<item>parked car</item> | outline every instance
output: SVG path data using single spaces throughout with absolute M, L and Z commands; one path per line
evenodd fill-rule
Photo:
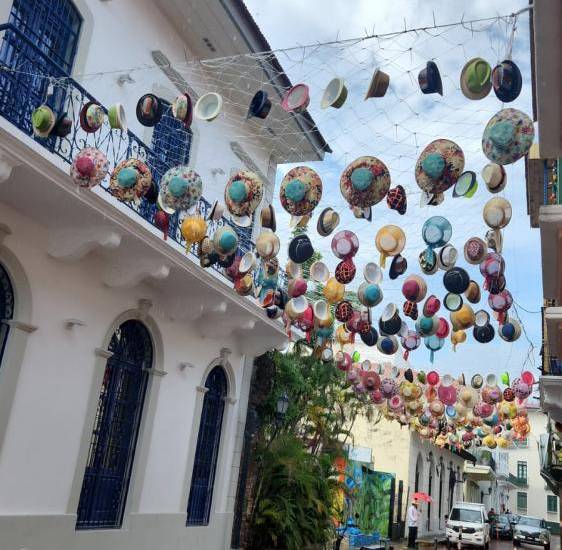
M 490 523 L 491 533 L 491 537 L 494 539 L 500 539 L 511 540 L 513 537 L 513 528 L 511 524 L 510 520 L 507 514 L 500 514 L 495 516 L 494 521 Z
M 512 513 L 508 513 L 506 514 L 505 514 L 508 518 L 511 525 L 513 526 L 518 523 L 519 517 L 518 515 Z
M 454 504 L 449 515 L 445 517 L 446 521 L 446 530 L 447 548 L 450 549 L 453 545 L 456 546 L 460 540 L 461 545 L 471 545 L 481 547 L 488 550 L 490 539 L 490 525 L 485 508 L 483 504 L 477 503 L 460 502 Z
M 527 544 L 543 546 L 545 550 L 550 550 L 550 533 L 545 520 L 527 516 L 519 516 L 518 523 L 514 526 L 513 539 L 513 546 L 519 546 L 523 543 Z

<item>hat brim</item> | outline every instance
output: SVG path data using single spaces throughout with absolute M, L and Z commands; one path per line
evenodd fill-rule
M 80 125 L 83 130 L 88 133 L 95 133 L 100 127 L 93 127 L 88 124 L 86 114 L 89 107 L 93 105 L 99 105 L 94 101 L 88 101 L 82 108 L 80 112 L 79 119 Z
M 162 101 L 158 97 L 153 94 L 146 94 L 141 97 L 137 103 L 136 110 L 136 115 L 139 122 L 144 126 L 148 127 L 152 127 L 156 125 L 161 120 L 163 113 L 163 105 Z M 151 97 L 156 100 L 157 108 L 156 112 L 153 118 L 145 115 L 142 110 L 142 100 L 147 97 Z
M 389 277 L 393 280 L 397 278 L 406 272 L 408 266 L 406 258 L 398 254 L 394 256 L 390 266 L 389 273 Z M 396 266 L 399 261 L 403 261 L 403 269 L 396 269 Z
M 320 215 L 318 219 L 317 226 L 317 232 L 323 237 L 329 236 L 335 229 L 339 223 L 339 216 L 332 208 L 328 207 L 323 210 Z M 337 222 L 330 227 L 326 227 L 323 222 L 325 217 L 329 212 L 334 212 L 335 216 L 336 216 Z
M 466 73 L 469 66 L 473 60 L 469 60 L 465 65 L 462 70 L 460 80 L 460 84 L 463 95 L 469 99 L 474 100 L 479 100 L 484 98 L 489 95 L 492 88 L 491 77 L 481 91 L 477 93 L 472 92 L 468 87 L 466 80 Z
M 373 74 L 365 95 L 365 100 L 372 98 L 378 97 L 382 97 L 386 94 L 389 84 L 390 79 L 388 75 L 379 69 L 376 69 Z

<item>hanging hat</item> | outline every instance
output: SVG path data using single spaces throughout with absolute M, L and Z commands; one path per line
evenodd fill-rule
M 438 327 L 436 331 L 436 336 L 440 338 L 446 338 L 449 334 L 449 324 L 445 318 L 439 316 L 438 321 Z M 442 385 L 449 385 L 445 383 L 448 382 L 450 377 L 452 385 L 452 378 L 450 375 L 443 376 Z
M 326 283 L 323 290 L 323 294 L 327 301 L 331 304 L 335 304 L 342 301 L 345 291 L 345 286 L 340 283 L 333 277 L 330 277 Z
M 107 174 L 109 169 L 109 163 L 107 157 L 99 150 L 95 148 L 85 148 L 78 152 L 74 159 L 70 169 L 70 174 L 74 182 L 79 186 L 91 188 L 97 185 L 103 181 Z
M 390 280 L 394 280 L 407 271 L 407 262 L 406 258 L 398 254 L 394 256 L 390 266 L 389 273 Z
M 416 163 L 415 172 L 416 181 L 421 190 L 429 194 L 438 196 L 455 184 L 464 169 L 465 160 L 464 155 L 460 147 L 455 143 L 447 139 L 437 139 L 428 144 L 422 152 Z
M 389 335 L 381 335 L 377 342 L 377 349 L 382 353 L 386 355 L 392 355 L 396 353 L 398 349 L 398 341 L 396 336 L 392 335 L 388 336 Z
M 478 184 L 476 178 L 476 174 L 471 171 L 464 171 L 459 177 L 453 188 L 453 197 L 460 197 L 471 198 L 476 192 L 478 188 Z
M 257 253 L 262 259 L 267 260 L 276 257 L 280 249 L 280 241 L 278 236 L 274 233 L 270 231 L 262 231 L 258 236 L 255 243 Z
M 215 200 L 212 205 L 210 210 L 207 216 L 207 220 L 212 221 L 216 221 L 222 218 L 225 208 L 223 204 L 219 200 Z
M 319 234 L 323 237 L 329 236 L 337 226 L 340 220 L 339 214 L 329 207 L 322 211 L 318 219 L 317 226 L 317 230 Z
M 417 332 L 422 336 L 429 336 L 435 334 L 439 326 L 439 319 L 435 316 L 429 317 L 421 316 L 416 322 L 415 327 Z
M 311 279 L 316 282 L 326 282 L 330 275 L 329 269 L 327 265 L 322 261 L 319 260 L 312 263 L 309 270 L 309 274 Z
M 447 271 L 455 266 L 457 259 L 458 255 L 458 251 L 452 244 L 447 244 L 440 249 L 437 255 L 437 265 L 439 269 Z
M 193 244 L 201 242 L 206 235 L 207 225 L 204 219 L 198 215 L 191 215 L 184 218 L 181 224 L 180 231 L 182 236 L 186 242 L 186 249 L 189 250 Z
M 356 219 L 364 219 L 370 222 L 372 221 L 372 207 L 370 206 L 368 207 L 352 207 L 352 211 Z
M 476 341 L 480 343 L 488 343 L 492 341 L 494 337 L 495 333 L 494 327 L 488 323 L 483 326 L 475 326 L 473 329 L 473 336 Z
M 343 78 L 336 77 L 331 80 L 324 91 L 321 101 L 321 108 L 325 109 L 329 107 L 340 108 L 345 102 L 347 98 L 348 92 Z
M 452 406 L 456 403 L 457 399 L 457 388 L 451 384 L 446 386 L 442 384 L 438 388 L 438 396 L 441 401 L 446 405 Z
M 499 326 L 498 333 L 500 337 L 504 340 L 509 342 L 513 342 L 517 340 L 521 334 L 521 327 L 520 323 L 516 320 L 510 318 L 503 324 Z
M 522 75 L 517 65 L 512 61 L 508 59 L 503 61 L 494 67 L 491 77 L 493 89 L 497 97 L 501 102 L 506 103 L 514 101 L 520 94 L 522 87 Z
M 214 248 L 219 255 L 225 256 L 233 254 L 236 250 L 238 246 L 238 235 L 231 226 L 223 226 L 216 230 L 213 236 L 213 242 Z
M 208 92 L 201 96 L 197 101 L 194 108 L 194 115 L 197 119 L 209 122 L 217 118 L 221 111 L 223 104 L 223 100 L 220 94 L 213 92 Z
M 368 346 L 372 347 L 376 345 L 379 337 L 377 330 L 374 327 L 370 326 L 367 331 L 360 331 L 360 337 L 363 343 Z M 372 373 L 375 374 L 377 373 Z
M 289 257 L 295 264 L 302 264 L 312 257 L 315 252 L 309 237 L 305 234 L 301 234 L 294 237 L 289 243 L 288 252 Z
M 365 280 L 370 283 L 376 284 L 380 284 L 383 279 L 383 273 L 381 269 L 375 262 L 370 262 L 365 265 L 363 273 Z
M 332 237 L 331 248 L 335 256 L 341 259 L 352 258 L 357 254 L 359 247 L 359 240 L 356 234 L 348 230 L 341 230 Z
M 100 129 L 105 119 L 105 113 L 103 107 L 95 101 L 88 101 L 82 108 L 79 115 L 80 125 L 83 130 L 88 133 L 93 133 Z
M 454 330 L 464 330 L 474 325 L 475 318 L 474 313 L 472 309 L 469 304 L 464 303 L 460 309 L 451 313 L 450 316 L 451 323 Z
M 382 97 L 385 95 L 388 88 L 390 79 L 389 75 L 377 68 L 373 74 L 370 82 L 365 96 L 365 100 L 375 97 Z
M 307 85 L 300 83 L 290 88 L 285 94 L 281 103 L 281 107 L 287 112 L 292 112 L 297 113 L 304 112 L 310 103 L 309 89 Z
M 383 269 L 385 266 L 385 259 L 390 256 L 396 256 L 402 252 L 406 243 L 406 237 L 403 231 L 399 226 L 393 225 L 386 225 L 381 227 L 377 233 L 375 239 L 376 246 L 381 255 L 379 264 Z
M 163 101 L 153 94 L 149 93 L 142 96 L 137 103 L 136 110 L 136 115 L 138 120 L 143 126 L 152 127 L 156 125 L 161 120 L 164 109 L 164 105 Z
M 481 327 L 486 325 L 489 324 L 490 318 L 490 317 L 489 313 L 485 310 L 482 309 L 475 312 L 475 326 Z
M 408 330 L 406 334 L 401 337 L 401 344 L 405 351 L 404 355 L 404 359 L 407 360 L 408 358 L 409 352 L 413 351 L 419 347 L 421 343 L 421 339 L 418 333 L 414 330 Z M 410 369 L 408 369 L 405 374 L 405 378 L 411 382 L 413 382 L 413 372 L 412 374 L 412 378 L 410 381 L 406 374 Z
M 68 116 L 67 112 L 62 112 L 57 118 L 54 126 L 50 134 L 51 135 L 62 138 L 68 136 L 72 132 L 73 126 L 73 121 Z
M 410 319 L 416 320 L 418 317 L 418 310 L 417 303 L 412 301 L 406 301 L 404 302 L 403 307 L 403 312 L 405 316 L 412 318 Z
M 425 252 L 426 260 L 431 261 L 435 256 L 434 249 L 442 247 L 449 242 L 452 235 L 452 227 L 449 221 L 445 218 L 441 216 L 433 216 L 426 220 L 422 228 L 422 238 L 428 246 Z
M 426 317 L 430 317 L 436 314 L 439 309 L 441 304 L 439 299 L 434 295 L 430 295 L 426 300 L 423 307 L 423 315 Z
M 505 314 L 513 304 L 513 298 L 511 294 L 508 290 L 503 290 L 496 294 L 490 294 L 488 298 L 488 303 L 491 309 L 496 312 L 500 314 L 499 318 L 500 324 L 505 320 Z
M 180 165 L 169 169 L 165 173 L 160 180 L 160 189 L 159 198 L 163 209 L 171 214 L 179 210 L 189 210 L 197 204 L 202 194 L 203 183 L 201 178 L 198 173 L 188 166 L 184 165 Z
M 465 259 L 469 264 L 476 265 L 481 263 L 487 253 L 487 244 L 483 240 L 478 237 L 470 237 L 466 242 L 464 246 L 464 255 Z
M 253 117 L 264 119 L 268 116 L 272 106 L 272 103 L 268 96 L 268 93 L 264 90 L 258 90 L 254 95 L 250 103 L 247 114 L 246 118 L 249 119 Z
M 334 274 L 335 278 L 341 283 L 345 285 L 350 283 L 354 279 L 356 271 L 356 267 L 350 257 L 341 261 L 336 267 Z
M 291 169 L 282 180 L 280 190 L 280 200 L 283 207 L 290 214 L 296 216 L 303 216 L 311 213 L 318 204 L 322 196 L 322 182 L 318 174 L 310 168 L 304 166 L 300 166 Z
M 352 304 L 347 300 L 343 300 L 336 304 L 335 311 L 335 318 L 339 321 L 343 323 L 347 322 L 352 316 L 354 311 Z
M 401 329 L 402 325 L 402 321 L 400 317 L 399 311 L 396 305 L 392 303 L 388 303 L 385 307 L 381 316 L 379 319 L 379 327 L 381 334 L 388 335 L 394 335 L 399 333 Z
M 511 108 L 507 108 L 500 111 L 493 116 L 488 123 L 484 131 L 482 139 L 482 148 L 485 155 L 490 161 L 503 165 L 514 163 L 528 153 L 534 139 L 534 128 L 533 123 L 530 117 L 521 111 Z
M 56 118 L 55 114 L 49 106 L 45 105 L 41 105 L 32 112 L 31 119 L 34 136 L 46 138 L 49 137 L 56 124 Z
M 420 267 L 424 274 L 431 275 L 437 272 L 438 268 L 437 256 L 435 254 L 430 257 L 429 260 L 426 257 L 426 253 L 427 252 L 423 251 L 419 253 L 418 259 Z
M 274 232 L 276 231 L 276 217 L 274 208 L 271 204 L 267 206 L 262 209 L 260 214 L 261 224 L 262 228 L 272 229 L 270 230 Z
M 340 180 L 340 190 L 344 198 L 351 206 L 358 207 L 367 207 L 375 205 L 385 197 L 390 187 L 390 174 L 388 169 L 382 161 L 375 157 L 367 156 L 363 156 L 358 158 L 349 164 L 342 173 Z
M 425 68 L 420 71 L 418 75 L 418 82 L 422 93 L 426 94 L 437 93 L 443 96 L 443 91 L 441 77 L 436 63 L 432 61 L 428 61 Z
M 406 300 L 414 302 L 421 302 L 425 298 L 427 291 L 427 285 L 423 278 L 417 275 L 411 275 L 407 277 L 402 286 L 402 292 Z
M 121 130 L 125 132 L 127 131 L 127 123 L 126 116 L 123 104 L 117 103 L 109 107 L 108 112 L 108 120 L 111 128 Z
M 290 298 L 294 298 L 303 295 L 305 295 L 308 289 L 308 285 L 306 280 L 302 278 L 297 278 L 295 279 L 291 279 L 288 283 L 287 288 L 287 292 Z
M 492 229 L 500 229 L 506 227 L 510 222 L 512 215 L 512 207 L 508 200 L 502 197 L 496 197 L 491 199 L 485 204 L 483 212 L 483 217 L 486 224 Z
M 111 176 L 109 188 L 113 196 L 124 202 L 134 201 L 137 202 L 147 193 L 150 188 L 152 179 L 151 173 L 147 165 L 138 159 L 130 158 L 119 163 L 115 168 Z
M 186 92 L 175 98 L 171 106 L 172 113 L 175 118 L 183 122 L 185 128 L 189 128 L 191 126 L 193 119 L 193 106 L 191 98 L 189 94 Z
M 260 178 L 253 172 L 246 170 L 241 170 L 234 174 L 228 181 L 224 191 L 225 203 L 230 214 L 234 216 L 233 220 L 237 225 L 248 226 L 251 224 L 251 216 L 261 202 L 263 195 L 263 184 Z
M 482 99 L 488 95 L 492 87 L 491 78 L 491 67 L 489 63 L 483 59 L 478 57 L 470 60 L 464 65 L 460 78 L 460 84 L 463 95 L 469 99 L 476 100 Z
M 465 292 L 465 297 L 470 303 L 475 304 L 479 302 L 481 298 L 481 293 L 479 285 L 473 280 L 471 280 L 467 289 Z
M 507 178 L 505 170 L 502 165 L 494 163 L 488 163 L 482 170 L 482 177 L 488 190 L 492 193 L 497 193 L 503 190 L 507 183 Z
M 466 340 L 466 334 L 464 330 L 459 330 L 457 331 L 452 331 L 451 334 L 451 341 L 453 345 L 453 351 L 456 351 L 456 346 L 460 343 L 464 343 Z
M 485 238 L 486 238 L 487 246 L 496 252 L 501 254 L 503 247 L 503 237 L 501 231 L 496 231 L 491 229 L 487 231 Z
M 399 185 L 394 188 L 390 189 L 389 190 L 386 197 L 387 203 L 390 209 L 396 210 L 400 215 L 405 215 L 407 208 L 407 199 L 405 190 L 403 186 Z

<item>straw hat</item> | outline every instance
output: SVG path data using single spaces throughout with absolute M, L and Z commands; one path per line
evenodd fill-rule
M 337 320 L 343 323 L 347 322 L 352 316 L 354 311 L 352 304 L 347 300 L 343 300 L 338 302 L 335 308 L 335 316 Z
M 396 353 L 399 345 L 397 337 L 393 335 L 388 336 L 386 335 L 381 335 L 377 342 L 377 349 L 382 353 L 386 355 L 392 355 Z
M 219 255 L 226 256 L 234 253 L 238 246 L 238 236 L 234 229 L 228 226 L 223 226 L 216 230 L 213 236 L 213 245 L 215 250 Z
M 203 183 L 201 178 L 197 172 L 188 166 L 184 165 L 179 165 L 168 170 L 162 177 L 160 184 L 159 200 L 162 206 L 165 211 L 171 214 L 179 210 L 189 210 L 197 204 L 202 195 Z
M 367 307 L 374 307 L 381 303 L 383 297 L 383 293 L 381 289 L 378 284 L 364 282 L 359 285 L 357 293 L 357 298 L 361 304 Z
M 406 237 L 403 230 L 399 226 L 393 225 L 385 225 L 376 233 L 375 242 L 376 246 L 381 255 L 379 264 L 384 269 L 386 262 L 386 258 L 390 256 L 396 256 L 404 249 L 406 242 Z
M 321 101 L 321 108 L 324 109 L 329 107 L 340 108 L 345 102 L 347 98 L 348 92 L 343 78 L 336 77 L 331 80 L 324 91 Z
M 189 249 L 195 243 L 199 243 L 206 236 L 207 226 L 205 219 L 198 215 L 192 215 L 183 219 L 180 229 L 182 236 L 186 242 L 186 249 Z
M 327 301 L 331 304 L 335 304 L 339 302 L 343 299 L 345 291 L 345 286 L 337 281 L 334 277 L 330 277 L 326 283 L 323 290 L 323 294 Z
M 437 265 L 439 269 L 447 271 L 455 266 L 458 256 L 458 251 L 452 244 L 447 244 L 440 249 L 437 255 Z
M 308 235 L 304 234 L 301 234 L 296 236 L 290 241 L 288 249 L 288 255 L 290 259 L 293 262 L 297 264 L 302 264 L 312 257 L 314 253 L 314 249 Z
M 262 259 L 266 260 L 270 259 L 274 257 L 279 253 L 280 247 L 280 241 L 278 236 L 274 233 L 270 231 L 262 231 L 257 238 L 255 244 L 256 250 L 258 254 Z
M 489 160 L 498 164 L 504 165 L 513 163 L 527 154 L 534 140 L 534 128 L 533 123 L 530 117 L 521 111 L 511 108 L 507 108 L 500 111 L 493 116 L 488 123 L 484 131 L 482 139 L 482 148 L 484 153 Z
M 426 295 L 427 291 L 427 285 L 423 278 L 417 275 L 411 275 L 407 277 L 402 286 L 402 292 L 406 300 L 413 302 L 419 302 L 423 301 Z
M 460 78 L 460 84 L 462 93 L 469 99 L 476 100 L 482 99 L 488 95 L 492 87 L 491 78 L 491 67 L 488 62 L 481 58 L 477 57 L 470 60 L 463 67 Z
M 478 188 L 478 184 L 476 178 L 476 174 L 472 171 L 464 171 L 459 177 L 453 188 L 453 197 L 460 197 L 471 198 L 476 192 Z
M 207 216 L 207 220 L 212 221 L 217 221 L 223 216 L 225 207 L 224 206 L 220 201 L 216 200 L 215 200 Z
M 260 216 L 261 224 L 262 228 L 272 229 L 270 230 L 274 232 L 276 231 L 276 217 L 274 208 L 271 204 L 264 207 L 261 211 Z
M 405 190 L 403 186 L 398 185 L 394 188 L 390 189 L 389 190 L 386 197 L 388 207 L 391 209 L 396 210 L 400 215 L 404 215 L 407 210 L 407 198 Z
M 312 263 L 310 267 L 309 272 L 310 278 L 316 282 L 326 282 L 330 275 L 329 269 L 327 265 L 322 261 L 319 260 Z
M 330 207 L 323 209 L 318 219 L 317 226 L 317 230 L 319 234 L 323 237 L 329 236 L 338 225 L 340 220 L 339 214 Z
M 367 156 L 363 156 L 358 158 L 349 164 L 342 173 L 340 180 L 340 191 L 347 202 L 354 207 L 367 207 L 375 205 L 385 197 L 390 187 L 390 174 L 388 169 L 382 161 L 375 157 Z
M 516 341 L 520 337 L 521 333 L 521 325 L 517 320 L 509 318 L 504 324 L 499 326 L 498 332 L 499 336 L 504 340 L 510 342 Z
M 70 170 L 70 174 L 74 182 L 81 187 L 91 188 L 97 185 L 103 181 L 107 174 L 109 169 L 109 163 L 107 157 L 99 150 L 95 148 L 85 148 L 78 152 L 74 159 Z
M 370 283 L 376 284 L 380 284 L 383 279 L 383 273 L 380 267 L 376 263 L 372 262 L 368 262 L 364 268 L 363 274 L 366 281 Z
M 119 163 L 115 168 L 110 179 L 110 190 L 113 195 L 121 201 L 127 202 L 132 201 L 139 202 L 150 188 L 152 180 L 151 172 L 146 164 L 139 160 L 134 158 L 129 158 Z
M 241 170 L 233 175 L 228 181 L 224 193 L 225 203 L 228 210 L 234 217 L 234 221 L 239 225 L 245 217 L 248 221 L 247 225 L 251 225 L 251 217 L 253 213 L 259 205 L 263 196 L 263 184 L 260 178 L 253 172 L 246 170 Z
M 474 325 L 475 318 L 474 313 L 470 305 L 464 303 L 459 310 L 450 313 L 450 320 L 454 331 L 455 330 L 464 330 Z
M 427 275 L 431 275 L 437 272 L 438 268 L 438 260 L 436 255 L 434 253 L 428 260 L 425 250 L 419 253 L 418 259 L 420 267 L 423 273 Z
M 501 229 L 508 225 L 512 216 L 512 207 L 508 200 L 502 197 L 496 197 L 489 200 L 484 206 L 483 217 L 486 224 L 493 229 Z
M 487 244 L 483 240 L 478 237 L 470 237 L 466 242 L 464 246 L 464 255 L 465 259 L 469 264 L 476 265 L 480 264 L 484 258 L 487 253 Z
M 451 333 L 451 341 L 453 345 L 453 351 L 456 351 L 456 346 L 460 343 L 464 343 L 466 340 L 466 334 L 464 330 L 453 330 Z
M 322 182 L 318 174 L 310 168 L 304 166 L 300 166 L 292 169 L 286 174 L 281 183 L 280 192 L 280 200 L 283 207 L 290 214 L 296 216 L 303 216 L 311 213 L 313 209 L 317 206 L 322 196 Z
M 503 237 L 501 232 L 490 229 L 486 233 L 485 239 L 486 239 L 487 246 L 496 252 L 501 254 L 503 247 Z
M 448 292 L 460 295 L 466 291 L 470 283 L 470 277 L 466 270 L 460 267 L 453 267 L 443 275 L 443 285 Z
M 354 279 L 356 271 L 356 267 L 351 258 L 347 258 L 343 260 L 336 266 L 334 274 L 335 278 L 341 283 L 345 285 L 350 283 Z
M 33 130 L 35 136 L 44 138 L 49 137 L 55 126 L 56 122 L 56 115 L 49 106 L 43 104 L 34 110 L 31 116 L 31 119 Z
M 507 176 L 504 168 L 502 165 L 494 163 L 488 163 L 482 170 L 481 174 L 487 188 L 492 193 L 497 193 L 503 190 L 507 183 Z
M 467 289 L 465 292 L 465 297 L 470 303 L 475 304 L 479 302 L 481 298 L 481 293 L 479 285 L 473 280 L 471 280 Z
M 382 97 L 385 95 L 389 85 L 390 78 L 388 74 L 377 68 L 374 72 L 365 95 L 365 100 L 376 97 Z

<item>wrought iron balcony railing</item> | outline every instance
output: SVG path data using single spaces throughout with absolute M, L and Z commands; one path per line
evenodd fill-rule
M 52 137 L 47 139 L 35 138 L 37 142 L 69 164 L 80 150 L 86 147 L 96 147 L 106 155 L 110 164 L 110 171 L 121 161 L 128 158 L 137 158 L 148 164 L 156 183 L 173 164 L 164 161 L 132 131 L 112 130 L 107 120 L 100 130 L 93 134 L 84 132 L 79 123 L 79 116 L 82 106 L 89 101 L 98 101 L 76 81 L 70 77 L 31 40 L 12 24 L 1 24 L 0 31 L 3 35 L 0 51 L 0 115 L 33 138 L 31 114 L 38 105 L 45 102 L 57 113 L 66 112 L 73 124 L 70 134 L 64 138 Z M 208 233 L 211 237 L 217 228 L 226 225 L 232 226 L 239 236 L 239 253 L 244 253 L 254 249 L 250 230 L 238 227 L 223 217 L 216 221 L 210 221 Z M 143 200 L 140 204 L 125 203 L 134 215 L 138 215 L 155 227 L 154 216 L 157 207 Z M 170 239 L 185 247 L 185 243 L 180 230 L 183 215 L 176 214 L 170 218 L 168 234 Z M 197 211 L 206 218 L 211 206 L 208 201 L 201 197 Z M 280 286 L 285 286 L 285 274 L 280 270 Z M 107 179 L 101 186 L 109 193 Z M 195 244 L 189 251 L 197 257 Z M 215 267 L 218 272 L 224 275 L 220 267 Z M 172 116 L 168 111 L 164 116 Z

